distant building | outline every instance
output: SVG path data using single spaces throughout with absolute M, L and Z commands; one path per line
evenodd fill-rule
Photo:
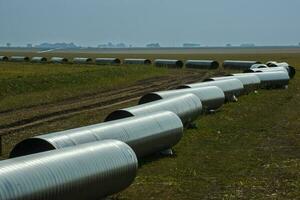
M 27 43 L 27 48 L 32 48 L 33 46 L 33 45 L 29 43 L 28 45 Z
M 298 44 L 300 47 L 300 42 Z
M 232 47 L 232 45 L 228 43 L 227 45 L 226 43 L 226 47 Z
M 127 45 L 123 43 L 114 44 L 111 42 L 106 43 L 108 44 L 100 44 L 96 47 L 101 48 L 127 48 Z
M 37 45 L 34 47 L 40 48 L 44 48 L 59 49 L 67 49 L 80 48 L 77 46 L 73 43 L 53 43 L 55 44 L 47 43 L 44 43 Z
M 255 47 L 255 44 L 251 43 L 244 43 L 246 44 L 242 44 L 239 46 L 244 47 Z
M 6 47 L 9 47 L 7 48 L 11 47 L 11 43 L 6 43 Z
M 158 43 L 150 43 L 152 44 L 147 44 L 146 47 L 149 48 L 160 48 L 160 44 Z
M 184 42 L 183 47 L 187 48 L 191 48 L 200 47 L 201 45 L 200 44 L 190 43 L 185 43 Z

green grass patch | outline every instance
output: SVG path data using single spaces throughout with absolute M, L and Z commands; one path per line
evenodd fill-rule
M 100 92 L 104 90 L 111 90 L 121 86 L 127 86 L 137 81 L 156 76 L 168 75 L 169 70 L 146 66 L 129 66 L 125 67 L 117 66 L 74 65 L 37 64 L 25 63 L 0 63 L 0 110 L 4 110 L 9 109 L 29 106 L 35 104 L 51 102 L 60 100 L 78 95 L 83 95 L 96 92 Z

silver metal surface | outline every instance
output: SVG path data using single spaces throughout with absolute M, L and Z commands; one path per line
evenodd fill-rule
M 169 111 L 173 112 L 178 115 L 185 127 L 193 121 L 202 113 L 202 103 L 196 95 L 190 93 L 178 96 L 160 100 L 144 104 L 128 108 L 117 110 L 113 112 L 106 117 L 105 121 L 109 121 L 135 116 L 144 116 L 150 113 L 165 111 Z
M 80 64 L 85 64 L 92 63 L 93 60 L 90 58 L 86 58 L 76 57 L 74 58 L 73 59 L 73 63 Z
M 8 57 L 6 56 L 0 56 L 0 61 L 8 61 Z
M 217 69 L 219 67 L 219 63 L 217 61 L 209 60 L 187 60 L 185 63 L 186 68 L 204 69 Z
M 296 73 L 296 69 L 292 66 L 291 67 L 288 63 L 284 62 L 279 63 L 274 61 L 271 61 L 267 63 L 269 67 L 270 70 L 272 71 L 276 71 L 276 69 L 283 68 L 285 68 L 287 71 L 290 77 L 290 78 L 294 78 L 294 77 Z
M 195 88 L 205 87 L 210 86 L 216 86 L 218 87 L 224 92 L 226 101 L 233 101 L 235 98 L 235 96 L 239 96 L 244 93 L 244 88 L 243 83 L 239 80 L 233 77 L 231 78 L 233 79 L 224 80 L 210 81 L 206 82 L 202 82 L 191 84 L 185 84 L 178 87 L 178 89 Z
M 121 63 L 120 59 L 116 58 L 96 58 L 95 60 L 96 64 L 103 65 L 119 65 Z
M 0 199 L 3 200 L 95 200 L 121 191 L 129 186 L 134 180 L 136 176 L 138 166 L 136 156 L 133 150 L 126 144 L 120 141 L 112 140 L 105 140 L 105 141 L 90 143 L 82 145 L 25 156 L 6 160 L 0 162 Z
M 246 73 L 257 72 L 273 72 L 280 71 L 288 73 L 289 77 L 292 78 L 295 76 L 296 71 L 294 70 L 289 66 L 285 67 L 287 66 L 280 66 L 276 67 L 272 67 L 257 69 L 251 69 L 243 71 Z
M 277 71 L 273 72 L 258 72 L 250 73 L 255 75 L 261 80 L 261 84 L 260 87 L 263 88 L 269 89 L 270 88 L 282 88 L 289 84 L 290 77 L 289 77 L 288 73 L 281 71 Z
M 241 81 L 244 87 L 245 94 L 253 91 L 259 89 L 261 81 L 260 80 L 256 75 L 250 74 L 244 74 L 242 75 L 237 75 L 218 77 L 213 77 L 205 80 L 215 80 L 213 81 L 221 80 L 226 80 L 230 79 L 235 78 Z
M 123 64 L 127 64 L 140 65 L 149 65 L 151 64 L 151 60 L 147 59 L 142 59 L 128 58 L 129 59 L 124 59 L 123 62 Z
M 234 69 L 243 70 L 250 69 L 252 65 L 256 64 L 260 64 L 260 62 L 258 61 L 247 61 L 231 60 L 225 60 L 223 63 L 223 68 L 228 69 Z
M 47 58 L 45 57 L 32 57 L 31 60 L 31 62 L 40 63 L 47 62 Z
M 23 56 L 11 56 L 9 59 L 9 61 L 16 62 L 27 62 L 31 59 L 29 57 Z
M 67 63 L 68 61 L 68 59 L 67 58 L 57 57 L 53 57 L 49 60 L 53 63 Z
M 185 94 L 191 93 L 197 96 L 200 100 L 203 106 L 203 110 L 207 111 L 214 110 L 218 109 L 219 108 L 223 105 L 225 101 L 225 97 L 224 93 L 219 87 L 213 86 L 207 86 L 209 87 L 195 88 L 182 89 L 163 91 L 149 93 L 145 95 L 140 99 L 139 104 L 143 104 L 163 99 L 168 99 L 166 98 L 174 97 Z
M 256 69 L 263 68 L 267 68 L 269 67 L 265 64 L 255 64 L 251 66 L 250 69 Z
M 132 117 L 98 124 L 64 131 L 47 134 L 26 139 L 15 146 L 11 153 L 10 157 L 17 157 L 55 149 L 59 149 L 91 142 L 109 139 L 114 139 L 122 141 L 128 144 L 135 152 L 138 157 L 141 157 L 170 148 L 177 144 L 183 136 L 183 125 L 179 117 L 172 112 L 166 111 L 161 112 L 137 117 Z
M 155 66 L 160 67 L 176 68 L 182 68 L 184 64 L 183 63 L 182 61 L 178 60 L 162 59 L 158 59 L 154 60 L 154 62 Z

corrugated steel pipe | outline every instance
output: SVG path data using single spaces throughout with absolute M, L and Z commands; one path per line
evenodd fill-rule
M 73 63 L 78 64 L 88 64 L 92 63 L 93 60 L 90 58 L 86 58 L 76 57 L 74 58 L 73 59 Z
M 256 64 L 260 64 L 262 62 L 256 61 L 247 61 L 231 60 L 225 60 L 223 63 L 223 68 L 226 69 L 232 69 L 243 70 L 250 69 L 252 65 Z
M 296 73 L 296 69 L 292 66 L 291 67 L 288 63 L 284 62 L 279 63 L 275 61 L 269 61 L 268 63 L 267 61 L 267 66 L 268 66 L 273 69 L 273 68 L 276 69 L 278 67 L 282 67 L 286 68 L 287 72 L 288 71 L 290 78 L 294 78 L 294 77 Z
M 195 83 L 193 84 L 185 84 L 178 87 L 178 89 L 194 88 L 198 88 L 210 86 L 216 86 L 218 87 L 224 92 L 226 101 L 234 101 L 238 95 L 239 96 L 244 93 L 244 88 L 243 83 L 239 80 L 235 78 L 231 78 L 233 79 L 224 80 L 212 81 Z
M 225 101 L 225 97 L 224 93 L 219 87 L 213 86 L 207 86 L 209 87 L 197 88 L 180 89 L 174 90 L 162 91 L 149 93 L 141 97 L 140 101 L 139 99 L 139 104 L 143 104 L 163 99 L 168 99 L 166 98 L 174 97 L 185 94 L 191 93 L 197 96 L 200 100 L 203 106 L 203 109 L 205 112 L 213 110 L 217 110 L 219 108 L 223 105 Z
M 26 62 L 30 61 L 30 58 L 26 56 L 11 56 L 9 59 L 10 61 L 15 62 Z
M 177 60 L 163 59 L 158 59 L 154 60 L 154 62 L 155 66 L 160 67 L 175 68 L 182 68 L 184 64 L 181 60 Z
M 134 180 L 136 176 L 138 165 L 137 157 L 132 149 L 126 144 L 120 141 L 114 140 L 105 140 L 105 141 L 90 143 L 73 147 L 45 152 L 6 160 L 0 162 L 0 199 L 5 200 L 95 200 L 121 191 L 129 186 Z
M 178 115 L 184 125 L 185 126 L 189 126 L 198 116 L 202 114 L 202 103 L 196 95 L 190 93 L 178 96 L 152 102 L 128 108 L 117 110 L 109 114 L 105 119 L 105 121 L 109 121 L 135 116 L 144 116 L 150 113 L 165 111 L 169 111 L 173 112 Z
M 45 57 L 32 57 L 31 62 L 38 63 L 42 63 L 47 62 L 47 58 Z
M 258 72 L 250 73 L 255 75 L 261 80 L 261 84 L 260 87 L 263 88 L 267 89 L 278 88 L 285 88 L 289 83 L 290 78 L 289 77 L 288 73 L 281 71 L 277 71 L 273 72 Z
M 217 69 L 219 67 L 219 63 L 217 61 L 211 60 L 187 60 L 185 63 L 186 68 L 204 69 Z
M 117 65 L 121 64 L 121 60 L 117 58 L 96 58 L 95 61 L 96 64 L 103 65 Z
M 68 59 L 67 58 L 57 57 L 53 57 L 49 60 L 53 63 L 67 63 L 68 61 Z
M 172 147 L 178 143 L 182 137 L 183 133 L 183 125 L 179 117 L 172 112 L 166 111 L 162 111 L 162 112 L 150 114 L 145 116 L 133 117 L 98 124 L 74 129 L 58 132 L 42 135 L 26 139 L 16 145 L 11 152 L 10 157 L 16 157 L 57 149 L 64 148 L 81 144 L 109 139 L 116 139 L 127 143 L 135 152 L 138 157 L 146 156 Z
M 128 58 L 129 59 L 125 59 L 123 60 L 123 64 L 126 64 L 131 65 L 129 64 L 138 65 L 150 65 L 152 63 L 151 60 L 147 59 L 142 59 Z
M 7 56 L 0 56 L 0 61 L 8 61 L 9 60 Z
M 241 75 L 231 75 L 220 77 L 214 77 L 204 80 L 206 81 L 215 80 L 213 81 L 222 80 L 226 80 L 230 79 L 235 78 L 241 81 L 244 87 L 244 93 L 247 94 L 258 89 L 259 89 L 261 81 L 260 80 L 256 75 L 250 74 L 245 74 Z

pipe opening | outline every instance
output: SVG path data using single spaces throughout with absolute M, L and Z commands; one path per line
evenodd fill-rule
M 192 88 L 187 85 L 182 85 L 176 88 L 177 89 L 185 89 Z
M 184 63 L 181 61 L 176 61 L 176 67 L 181 68 L 183 67 Z
M 217 69 L 219 67 L 219 63 L 217 61 L 213 61 L 211 65 L 212 69 Z
M 214 79 L 210 78 L 206 78 L 208 79 L 204 79 L 203 82 L 207 82 L 214 81 Z
M 12 158 L 28 155 L 32 154 L 39 153 L 47 151 L 54 150 L 55 148 L 53 145 L 46 141 L 42 139 L 38 138 L 31 138 L 24 140 L 16 145 L 11 152 L 9 157 Z
M 296 74 L 296 69 L 294 68 L 295 67 L 289 66 L 290 77 L 293 78 L 294 78 L 294 77 Z
M 143 104 L 159 100 L 163 99 L 162 98 L 162 97 L 154 93 L 150 93 L 145 95 L 140 99 L 138 104 Z
M 10 59 L 6 56 L 3 56 L 0 60 L 4 61 L 8 61 Z
M 144 63 L 147 65 L 150 65 L 151 64 L 151 60 L 147 59 L 146 59 Z
M 105 118 L 104 122 L 116 120 L 126 118 L 135 116 L 133 114 L 127 111 L 123 110 L 117 110 L 111 113 Z

